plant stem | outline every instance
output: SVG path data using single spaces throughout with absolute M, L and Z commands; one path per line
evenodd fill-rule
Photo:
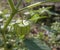
M 7 30 L 6 29 L 13 17 L 16 13 L 17 12 L 13 12 L 13 14 L 12 12 L 6 23 L 4 26 L 3 31 Z
M 8 2 L 12 10 L 12 13 L 10 15 L 9 19 L 8 19 L 6 24 L 5 25 L 3 29 L 4 32 L 5 30 L 9 24 L 13 17 L 17 12 L 15 8 L 12 0 L 8 0 Z
M 16 12 L 14 5 L 12 0 L 8 0 L 10 6 L 12 10 L 12 12 L 8 20 L 7 21 L 7 22 L 4 26 L 3 31 L 2 29 L 2 34 L 4 42 L 4 50 L 7 50 L 6 46 L 6 42 L 5 31 L 7 27 L 12 19 Z
M 7 27 L 15 14 L 16 13 L 11 13 L 10 17 L 7 21 L 7 22 L 4 27 L 2 31 L 2 34 L 4 42 L 4 50 L 7 50 L 6 45 L 6 41 L 5 32 Z
M 6 46 L 6 42 L 5 31 L 10 22 L 14 16 L 17 12 L 15 8 L 12 0 L 8 0 L 8 2 L 12 10 L 12 13 L 10 15 L 9 19 L 8 19 L 6 24 L 5 24 L 3 29 L 2 30 L 2 34 L 4 42 L 4 50 L 7 50 Z
M 2 31 L 2 33 L 4 44 L 4 50 L 6 50 L 6 41 L 5 32 Z
M 23 9 L 18 10 L 18 12 L 22 11 L 26 9 L 33 9 L 33 8 L 38 6 L 43 3 L 45 2 L 38 2 L 36 3 L 35 3 L 26 7 L 22 8 Z
M 22 0 L 19 0 L 17 6 L 16 4 L 16 8 L 19 8 L 20 5 Z
M 8 2 L 13 12 L 14 10 L 15 12 L 15 8 L 14 5 L 13 0 L 8 0 Z

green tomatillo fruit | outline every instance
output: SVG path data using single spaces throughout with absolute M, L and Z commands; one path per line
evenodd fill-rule
M 24 38 L 26 34 L 27 35 L 30 31 L 30 22 L 25 20 L 17 20 L 16 22 L 17 24 L 15 26 L 15 30 L 20 39 Z

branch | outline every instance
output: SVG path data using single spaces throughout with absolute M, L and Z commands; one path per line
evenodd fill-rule
M 14 10 L 15 12 L 15 8 L 14 5 L 13 0 L 8 0 L 8 2 L 13 12 Z
M 9 24 L 13 17 L 17 12 L 17 10 L 15 8 L 12 0 L 8 0 L 8 2 L 12 10 L 12 13 L 11 13 L 9 18 L 4 26 L 3 31 L 5 31 L 5 30 Z
M 20 5 L 22 0 L 19 0 L 16 6 L 16 8 L 19 8 Z
M 6 24 L 5 24 L 3 29 L 2 30 L 2 34 L 4 42 L 4 50 L 8 50 L 6 48 L 6 42 L 5 31 L 6 29 L 13 17 L 17 12 L 15 8 L 12 0 L 8 0 L 8 2 L 12 10 L 12 13 L 10 15 L 9 19 L 8 19 Z
M 4 26 L 3 31 L 5 31 L 10 22 L 16 13 L 17 12 L 13 12 L 13 14 L 12 12 L 6 23 Z
M 23 9 L 18 10 L 18 12 L 22 11 L 26 9 L 30 9 L 38 6 L 43 3 L 45 2 L 38 2 L 36 3 L 35 3 L 26 7 L 22 8 Z

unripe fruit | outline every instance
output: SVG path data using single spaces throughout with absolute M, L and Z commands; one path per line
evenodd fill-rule
M 20 38 L 24 38 L 26 34 L 28 34 L 30 31 L 30 23 L 29 25 L 30 22 L 25 20 L 21 20 L 18 22 L 17 20 L 17 23 L 19 23 L 16 28 L 16 32 Z M 22 22 L 23 22 L 23 23 L 22 24 Z

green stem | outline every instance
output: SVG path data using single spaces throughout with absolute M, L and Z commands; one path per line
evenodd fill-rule
M 17 11 L 19 12 L 29 8 L 25 7 L 19 10 Z
M 14 10 L 15 12 L 15 8 L 14 5 L 13 0 L 8 0 L 8 2 L 13 12 Z
M 12 12 L 6 23 L 4 26 L 3 31 L 5 31 L 10 22 L 16 13 L 17 12 L 13 12 L 13 14 Z
M 33 9 L 33 8 L 38 6 L 42 4 L 43 3 L 45 2 L 38 2 L 36 3 L 35 3 L 26 7 L 23 8 L 18 11 L 18 12 L 22 11 L 26 9 Z
M 2 31 L 2 35 L 4 43 L 4 50 L 6 50 L 6 41 L 5 32 Z
M 22 0 L 19 0 L 17 6 L 16 4 L 16 8 L 19 8 L 20 5 Z
M 23 25 L 23 16 L 21 15 L 23 15 L 21 11 L 20 10 L 20 15 L 22 22 Z
M 8 0 L 8 2 L 12 10 L 12 13 L 10 15 L 9 19 L 8 19 L 6 24 L 5 24 L 3 29 L 2 30 L 2 34 L 4 42 L 4 50 L 7 50 L 6 46 L 6 42 L 5 31 L 10 22 L 14 16 L 17 12 L 15 8 L 12 0 Z
M 7 50 L 6 46 L 6 42 L 5 31 L 10 22 L 15 14 L 16 13 L 11 13 L 10 17 L 7 21 L 7 22 L 4 27 L 2 31 L 2 34 L 4 42 L 4 50 Z
M 12 10 L 12 12 L 9 19 L 8 18 L 7 22 L 2 30 L 2 34 L 4 42 L 4 50 L 7 50 L 6 46 L 6 42 L 5 31 L 10 22 L 17 11 L 16 11 L 12 0 L 8 0 L 10 6 Z

